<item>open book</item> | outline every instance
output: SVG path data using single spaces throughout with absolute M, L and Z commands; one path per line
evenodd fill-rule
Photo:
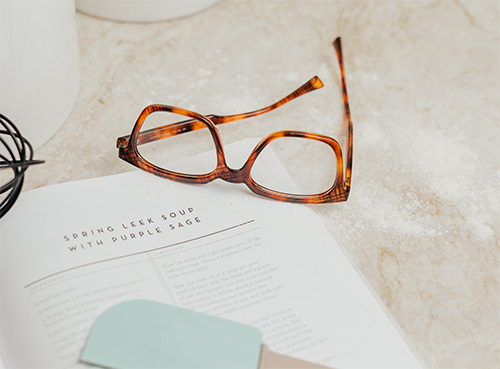
M 188 185 L 162 179 L 141 171 L 51 186 L 23 193 L 14 207 L 0 222 L 1 258 L 1 292 L 0 351 L 5 367 L 85 368 L 79 358 L 92 324 L 102 312 L 116 303 L 131 299 L 150 299 L 222 317 L 254 326 L 262 330 L 264 341 L 273 351 L 338 368 L 417 368 L 421 364 L 390 317 L 312 210 L 306 206 L 277 202 L 257 197 L 242 187 L 217 181 L 206 185 Z M 283 170 L 279 162 L 274 162 L 271 170 Z

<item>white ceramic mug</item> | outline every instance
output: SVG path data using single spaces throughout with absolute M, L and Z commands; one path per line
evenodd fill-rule
M 75 7 L 74 0 L 0 0 L 0 112 L 14 122 L 24 136 L 37 148 L 48 140 L 67 119 L 76 101 L 80 84 L 80 67 L 75 18 Z
M 136 22 L 152 22 L 184 17 L 204 10 L 218 2 L 220 0 L 76 0 L 76 6 L 78 10 L 84 13 L 98 17 L 117 21 Z

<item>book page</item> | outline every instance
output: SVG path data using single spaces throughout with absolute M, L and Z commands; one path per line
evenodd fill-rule
M 252 325 L 262 330 L 264 342 L 276 352 L 338 368 L 370 367 L 377 368 L 414 368 L 422 366 L 404 339 L 315 214 L 306 206 L 277 202 L 255 196 L 243 186 L 216 181 L 205 185 L 188 185 L 166 180 L 141 171 L 52 186 L 23 193 L 14 207 L 0 222 L 1 246 L 1 354 L 7 368 L 18 367 L 75 368 L 85 367 L 79 358 L 92 324 L 103 311 L 115 304 L 129 299 L 150 299 Z M 290 180 L 277 160 L 269 164 L 273 171 L 283 171 L 283 180 Z

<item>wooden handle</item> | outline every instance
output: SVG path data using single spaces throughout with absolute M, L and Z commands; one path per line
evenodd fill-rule
M 262 345 L 259 369 L 331 369 L 331 368 L 298 359 L 283 355 L 275 353 L 269 350 L 265 344 Z

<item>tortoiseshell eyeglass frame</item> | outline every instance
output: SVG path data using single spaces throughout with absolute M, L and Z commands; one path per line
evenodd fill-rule
M 260 115 L 269 112 L 298 97 L 319 88 L 324 87 L 322 82 L 317 75 L 289 95 L 268 107 L 246 113 L 225 116 L 215 115 L 203 115 L 185 109 L 167 105 L 149 105 L 140 114 L 130 135 L 117 138 L 117 144 L 120 158 L 141 169 L 164 178 L 187 183 L 207 183 L 218 178 L 234 183 L 245 183 L 250 190 L 258 195 L 280 201 L 299 203 L 329 203 L 347 201 L 350 192 L 353 148 L 353 126 L 351 120 L 344 70 L 340 36 L 333 43 L 335 48 L 340 68 L 348 143 L 346 168 L 344 176 L 344 166 L 341 147 L 335 139 L 324 135 L 300 131 L 288 130 L 279 131 L 272 133 L 259 142 L 241 169 L 232 169 L 227 165 L 220 135 L 216 126 L 220 124 L 244 119 Z M 336 177 L 332 185 L 327 191 L 312 195 L 300 195 L 278 192 L 260 185 L 251 178 L 251 169 L 258 156 L 268 144 L 274 140 L 283 137 L 296 137 L 320 141 L 330 146 L 336 157 Z M 137 148 L 138 145 L 170 137 L 203 128 L 208 128 L 213 138 L 217 154 L 217 164 L 215 169 L 209 173 L 200 175 L 184 174 L 167 170 L 150 163 L 142 157 Z M 140 132 L 141 127 L 149 115 L 157 111 L 169 112 L 185 116 L 189 119 Z

